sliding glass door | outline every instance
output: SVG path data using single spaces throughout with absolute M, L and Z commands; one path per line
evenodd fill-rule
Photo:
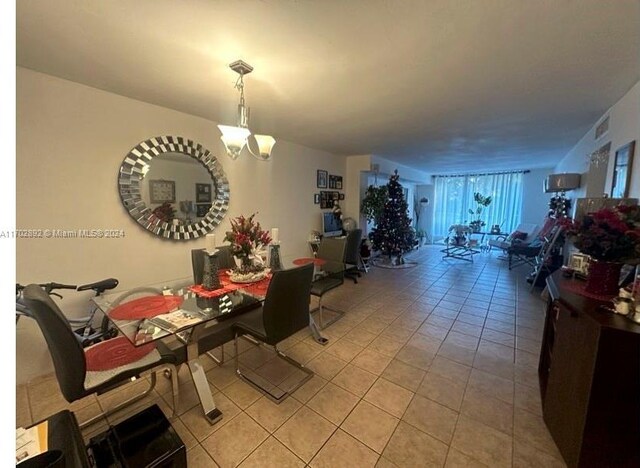
M 487 231 L 494 225 L 500 225 L 503 232 L 512 232 L 520 222 L 521 218 L 523 183 L 523 172 L 475 175 L 447 176 L 435 176 L 433 235 L 434 240 L 446 237 L 450 226 L 456 224 L 468 224 L 477 217 L 468 213 L 470 209 L 475 210 L 474 193 L 478 192 L 484 196 L 492 196 L 492 201 L 490 205 L 484 208 L 480 219 L 486 223 L 482 230 Z

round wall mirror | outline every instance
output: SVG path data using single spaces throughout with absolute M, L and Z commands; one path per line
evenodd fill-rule
M 198 144 L 181 137 L 163 136 L 143 141 L 128 153 L 120 168 L 118 180 L 119 193 L 124 207 L 136 222 L 149 231 L 163 238 L 177 240 L 189 240 L 204 236 L 222 221 L 228 209 L 229 199 L 229 183 L 220 164 L 210 151 Z

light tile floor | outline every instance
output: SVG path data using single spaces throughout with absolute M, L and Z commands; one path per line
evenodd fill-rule
M 347 315 L 324 331 L 330 342 L 326 347 L 316 344 L 306 330 L 283 342 L 280 348 L 314 370 L 316 375 L 285 402 L 277 406 L 235 376 L 232 358 L 221 368 L 203 356 L 212 392 L 225 417 L 213 427 L 204 420 L 186 365 L 179 372 L 181 387 L 179 416 L 170 420 L 187 446 L 190 467 L 268 467 L 309 466 L 313 467 L 526 466 L 534 467 L 565 466 L 542 420 L 537 375 L 537 364 L 543 325 L 543 305 L 538 292 L 529 294 L 523 267 L 510 273 L 496 252 L 476 255 L 474 263 L 442 259 L 438 246 L 427 246 L 407 257 L 419 263 L 415 268 L 391 270 L 374 267 L 355 284 L 349 280 L 326 298 L 327 303 L 347 311 Z M 140 381 L 109 395 L 88 398 L 68 405 L 61 396 L 54 376 L 49 375 L 17 388 L 17 425 L 27 425 L 69 406 L 81 421 L 139 390 L 146 382 Z M 242 342 L 240 358 L 243 365 L 279 383 L 291 377 L 290 371 L 270 351 Z M 162 377 L 155 391 L 134 408 L 87 428 L 85 439 L 155 402 L 169 415 L 171 411 L 170 386 Z M 225 348 L 226 357 L 234 355 L 231 345 Z

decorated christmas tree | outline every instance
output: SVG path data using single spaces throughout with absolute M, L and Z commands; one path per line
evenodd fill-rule
M 402 255 L 413 248 L 414 244 L 414 231 L 411 225 L 411 220 L 408 215 L 408 205 L 403 193 L 403 188 L 399 181 L 398 171 L 397 170 L 390 176 L 388 186 L 388 198 L 384 206 L 383 212 L 375 228 L 373 229 L 370 237 L 375 250 L 379 250 L 391 260 L 391 256 L 395 256 L 397 264 L 403 263 Z

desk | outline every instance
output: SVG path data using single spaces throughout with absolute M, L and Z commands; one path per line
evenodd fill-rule
M 208 298 L 200 296 L 193 291 L 193 279 L 189 277 L 134 289 L 124 294 L 113 293 L 93 298 L 94 302 L 110 319 L 118 329 L 135 346 L 174 336 L 187 346 L 187 361 L 205 417 L 212 425 L 222 418 L 222 414 L 216 406 L 208 384 L 204 369 L 199 359 L 198 348 L 198 341 L 205 328 L 214 327 L 229 318 L 259 307 L 266 297 L 270 278 L 255 283 L 247 284 L 232 284 L 236 289 L 232 291 L 226 291 L 231 286 L 223 271 L 219 280 L 225 289 L 221 296 Z M 167 321 L 157 316 L 178 310 L 193 321 L 184 324 L 176 329 L 172 329 Z M 324 345 L 329 341 L 322 336 L 312 317 L 310 315 L 310 329 L 316 341 Z

